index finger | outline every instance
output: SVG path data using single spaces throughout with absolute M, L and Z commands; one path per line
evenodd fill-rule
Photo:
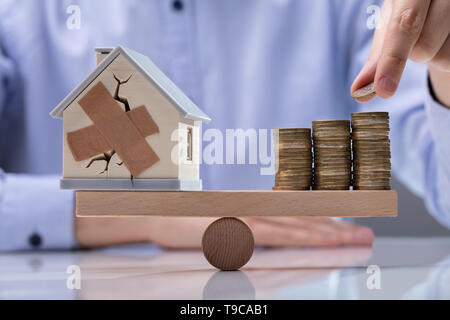
M 431 0 L 397 0 L 393 2 L 392 11 L 383 43 L 380 58 L 379 58 L 375 75 L 375 90 L 380 97 L 384 98 L 390 98 L 396 91 L 408 57 L 415 43 L 418 39 L 427 15 Z

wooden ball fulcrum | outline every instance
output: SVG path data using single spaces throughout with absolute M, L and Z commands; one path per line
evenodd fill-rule
M 254 247 L 254 238 L 250 227 L 243 221 L 236 218 L 226 217 L 217 220 L 210 224 L 203 235 L 202 242 L 203 254 L 210 264 L 219 269 L 225 271 L 237 270 L 246 264 L 250 259 L 253 253 Z

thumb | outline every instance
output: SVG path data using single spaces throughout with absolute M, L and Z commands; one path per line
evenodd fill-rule
M 363 67 L 358 75 L 355 79 L 350 89 L 352 97 L 358 102 L 367 102 L 373 99 L 376 95 L 373 89 L 373 83 L 375 76 L 377 64 L 377 60 L 369 59 Z

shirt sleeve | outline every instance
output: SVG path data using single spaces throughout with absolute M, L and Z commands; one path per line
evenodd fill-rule
M 426 64 L 421 64 L 408 61 L 398 89 L 392 98 L 385 100 L 378 97 L 369 103 L 359 104 L 353 101 L 349 92 L 346 99 L 351 112 L 384 111 L 389 112 L 390 118 L 391 161 L 393 174 L 412 192 L 423 199 L 430 213 L 442 224 L 450 228 L 450 109 L 443 106 L 433 99 L 427 81 L 428 77 Z M 355 14 L 353 21 L 347 28 L 353 39 L 347 41 L 352 44 L 346 53 L 350 56 L 350 60 L 347 84 L 348 89 L 368 58 L 374 30 L 362 27 L 367 16 L 365 10 L 358 10 Z
M 435 168 L 430 173 L 429 179 L 430 180 L 429 186 L 426 190 L 427 195 L 426 200 L 427 205 L 430 210 L 440 222 L 450 228 L 450 109 L 442 105 L 435 100 L 431 94 L 430 89 L 428 89 L 426 94 L 425 107 L 430 126 L 431 136 L 433 141 L 434 157 L 432 164 Z
M 47 176 L 16 174 L 7 174 L 0 170 L 0 251 L 26 250 L 33 249 L 68 249 L 76 247 L 73 229 L 74 209 L 74 193 L 71 191 L 59 190 L 59 176 Z
M 73 230 L 74 202 L 73 192 L 59 190 L 58 176 L 47 176 L 5 173 L 2 169 L 0 164 L 0 251 L 5 251 L 35 249 L 67 249 L 76 246 Z M 1 140 L 9 135 L 1 121 L 7 121 L 7 106 L 14 106 L 12 97 L 19 94 L 15 81 L 18 72 L 15 63 L 7 54 L 0 42 L 0 152 L 8 152 L 2 146 Z M 0 40 L 2 35 L 0 27 Z
M 3 49 L 0 42 L 0 117 L 2 115 L 6 101 L 7 94 L 9 89 L 9 81 L 12 77 L 14 70 L 13 62 L 4 55 Z M 1 33 L 1 28 L 0 31 Z

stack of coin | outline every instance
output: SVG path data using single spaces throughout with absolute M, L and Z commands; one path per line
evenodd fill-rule
M 350 130 L 350 121 L 346 120 L 331 120 L 327 121 L 313 121 L 314 168 L 314 173 L 313 190 L 348 190 L 351 184 L 351 153 Z
M 290 129 L 273 129 L 274 137 L 275 165 L 276 170 L 275 185 L 272 190 L 310 190 L 312 178 L 312 154 L 311 129 L 297 128 Z
M 390 158 L 389 121 L 389 114 L 386 112 L 364 112 L 362 113 L 352 113 L 351 116 L 353 159 L 353 189 L 358 190 L 390 190 L 391 167 Z

